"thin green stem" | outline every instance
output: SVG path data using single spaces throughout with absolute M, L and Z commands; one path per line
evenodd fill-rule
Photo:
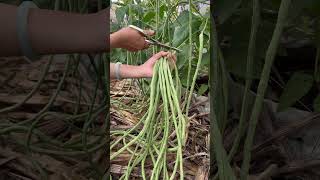
M 189 86 L 190 82 L 189 83 L 190 80 L 192 64 L 192 10 L 191 6 L 192 4 L 192 0 L 190 0 L 188 1 L 189 9 L 189 16 L 188 27 L 189 33 L 188 37 L 189 41 L 189 45 L 188 62 L 188 66 L 187 83 L 186 92 L 186 96 L 187 98 Z M 184 110 L 187 112 L 188 110 L 189 109 Z M 188 108 L 187 106 L 186 108 Z
M 232 159 L 233 155 L 237 152 L 240 142 L 241 138 L 243 137 L 245 125 L 245 121 L 247 117 L 249 106 L 250 89 L 252 82 L 252 75 L 254 59 L 255 58 L 256 44 L 257 33 L 260 23 L 260 0 L 253 0 L 253 10 L 252 21 L 250 38 L 249 43 L 247 60 L 246 81 L 245 87 L 242 104 L 241 114 L 236 137 L 232 147 L 229 153 L 229 158 L 228 156 L 229 161 Z
M 266 53 L 265 63 L 263 69 L 258 87 L 257 94 L 250 119 L 248 131 L 244 147 L 244 157 L 241 168 L 241 180 L 246 180 L 248 175 L 250 165 L 251 155 L 251 150 L 255 133 L 256 126 L 258 121 L 259 114 L 260 114 L 265 93 L 270 75 L 271 68 L 275 58 L 281 35 L 285 26 L 291 3 L 291 0 L 282 0 L 281 3 L 278 15 L 277 23 L 271 40 L 270 44 Z

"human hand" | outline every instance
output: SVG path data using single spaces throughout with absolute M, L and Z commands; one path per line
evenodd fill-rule
M 118 48 L 122 48 L 133 52 L 145 49 L 149 47 L 150 45 L 149 43 L 145 41 L 146 39 L 141 33 L 136 30 L 129 27 L 125 27 L 127 28 L 122 28 L 122 29 L 112 34 L 111 38 L 114 38 L 110 41 L 115 43 L 114 47 Z M 149 35 L 149 36 L 153 36 L 155 33 L 154 31 L 150 30 L 145 30 L 145 33 Z
M 152 77 L 153 75 L 153 68 L 156 62 L 162 57 L 167 57 L 167 58 L 175 63 L 176 61 L 176 56 L 173 54 L 169 52 L 162 51 L 156 54 L 155 54 L 143 64 L 139 66 L 139 70 L 141 71 L 143 77 Z

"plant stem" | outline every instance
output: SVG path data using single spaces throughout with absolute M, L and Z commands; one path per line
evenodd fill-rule
M 255 55 L 256 47 L 256 40 L 258 28 L 260 24 L 260 0 L 253 0 L 253 11 L 252 20 L 251 31 L 248 49 L 247 63 L 246 72 L 246 81 L 244 93 L 243 97 L 242 106 L 239 124 L 236 138 L 230 151 L 228 159 L 231 160 L 233 156 L 237 151 L 240 143 L 241 138 L 242 138 L 244 133 L 245 123 L 246 118 L 247 118 L 250 93 L 249 93 L 252 82 L 252 78 L 253 64 Z
M 207 21 L 206 19 L 205 25 L 199 36 L 199 52 L 197 66 L 195 72 L 193 76 L 193 78 L 189 94 L 187 101 L 186 110 L 186 115 L 188 118 L 189 108 L 190 104 L 194 88 L 196 79 L 198 74 L 198 72 L 200 68 L 203 52 L 203 37 L 204 31 L 206 27 L 207 23 Z
M 317 83 L 320 81 L 319 73 L 320 59 L 320 19 L 318 19 L 316 23 L 316 36 L 317 52 L 316 56 L 315 63 L 314 78 Z
M 255 133 L 256 126 L 261 109 L 270 74 L 271 69 L 277 50 L 279 44 L 280 38 L 282 34 L 288 14 L 290 5 L 292 0 L 282 0 L 280 6 L 279 13 L 276 26 L 269 46 L 266 55 L 265 62 L 258 87 L 257 94 L 250 120 L 249 125 L 247 137 L 245 141 L 244 152 L 244 158 L 242 163 L 241 172 L 241 180 L 247 180 L 250 164 L 251 154 L 251 150 Z
M 192 66 L 191 68 L 192 62 L 192 10 L 191 6 L 192 4 L 192 0 L 187 1 L 189 2 L 189 17 L 188 22 L 189 36 L 188 35 L 189 42 L 189 47 L 188 62 L 188 66 L 187 83 L 186 92 L 186 96 L 187 98 L 189 86 L 190 82 L 189 83 L 190 79 L 191 70 Z M 188 110 L 189 109 L 186 109 L 186 113 Z
M 211 53 L 210 55 L 213 59 L 210 63 L 210 67 L 213 71 L 213 76 L 214 77 L 210 76 L 210 85 L 214 85 L 210 89 L 210 98 L 212 98 L 214 103 L 210 104 L 211 113 L 210 120 L 210 128 L 212 131 L 210 139 L 210 166 L 213 167 L 215 166 L 215 160 L 217 161 L 219 177 L 220 180 L 235 180 L 235 176 L 229 163 L 227 160 L 227 155 L 225 150 L 223 146 L 221 131 L 219 128 L 218 121 L 219 117 L 216 116 L 217 112 L 218 111 L 216 107 L 220 105 L 217 99 L 218 91 L 219 69 L 218 60 L 219 62 L 219 56 L 218 51 L 219 53 L 218 41 L 217 36 L 216 25 L 213 17 L 211 17 L 212 22 L 211 23 L 211 36 L 213 40 L 213 45 L 211 49 Z M 210 173 L 210 177 L 213 177 L 214 172 L 211 169 Z

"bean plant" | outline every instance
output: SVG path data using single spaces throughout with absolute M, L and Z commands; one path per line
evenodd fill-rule
M 119 1 L 114 3 L 115 11 L 115 18 L 112 24 L 112 32 L 132 24 L 144 29 L 152 29 L 156 31 L 155 39 L 174 47 L 181 49 L 181 52 L 176 52 L 177 60 L 176 64 L 165 58 L 158 61 L 154 68 L 154 74 L 151 80 L 140 80 L 141 87 L 149 98 L 148 99 L 149 106 L 144 115 L 134 127 L 128 130 L 111 130 L 111 136 L 115 139 L 111 144 L 111 161 L 115 160 L 121 153 L 128 152 L 131 157 L 129 161 L 125 172 L 120 179 L 130 179 L 134 168 L 138 166 L 141 171 L 140 176 L 144 179 L 184 179 L 183 154 L 187 137 L 186 126 L 189 120 L 188 114 L 191 100 L 195 90 L 200 88 L 196 81 L 200 74 L 207 75 L 208 71 L 206 67 L 209 63 L 209 40 L 210 36 L 209 31 L 210 24 L 209 17 L 209 6 L 206 11 L 201 13 L 198 6 L 208 2 L 196 1 L 133 1 Z M 129 64 L 141 64 L 153 54 L 161 50 L 169 50 L 154 46 L 148 50 L 135 53 L 131 53 L 120 50 L 116 50 L 111 53 L 111 61 L 119 61 Z M 146 166 L 150 167 L 151 160 L 151 173 L 147 173 Z M 174 154 L 174 158 L 168 158 L 167 154 Z M 169 139 L 173 137 L 175 140 L 169 144 Z M 173 167 L 168 166 L 169 163 L 173 163 Z

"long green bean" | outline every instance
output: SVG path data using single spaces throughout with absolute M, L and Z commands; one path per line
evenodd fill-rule
M 131 146 L 135 146 L 135 149 L 142 152 L 140 154 L 131 156 L 126 173 L 120 179 L 129 179 L 131 173 L 133 169 L 137 164 L 141 163 L 141 171 L 142 179 L 150 179 L 155 180 L 161 177 L 169 179 L 175 179 L 179 168 L 179 176 L 181 180 L 184 180 L 183 163 L 183 156 L 182 151 L 185 140 L 185 129 L 186 125 L 185 118 L 180 107 L 177 89 L 174 85 L 172 76 L 168 61 L 166 58 L 162 58 L 155 64 L 153 77 L 151 82 L 150 103 L 149 109 L 142 119 L 137 123 L 144 125 L 138 134 L 132 137 L 130 141 L 125 143 L 123 147 L 111 155 L 112 160 L 125 150 L 131 151 L 133 150 L 129 150 Z M 177 143 L 174 148 L 170 148 L 170 151 L 177 154 L 173 171 L 171 175 L 169 176 L 167 165 L 167 160 L 166 156 L 169 151 L 168 140 L 173 129 L 176 133 Z M 146 161 L 150 156 L 153 168 L 150 177 L 145 172 Z M 126 132 L 122 134 L 128 136 L 135 129 L 139 128 L 136 124 L 134 127 Z M 123 137 L 122 137 L 111 145 L 113 149 L 117 143 L 118 144 Z M 157 110 L 160 104 L 160 97 L 162 102 L 159 114 Z M 176 83 L 180 81 L 176 79 Z M 146 143 L 139 143 L 142 141 Z

